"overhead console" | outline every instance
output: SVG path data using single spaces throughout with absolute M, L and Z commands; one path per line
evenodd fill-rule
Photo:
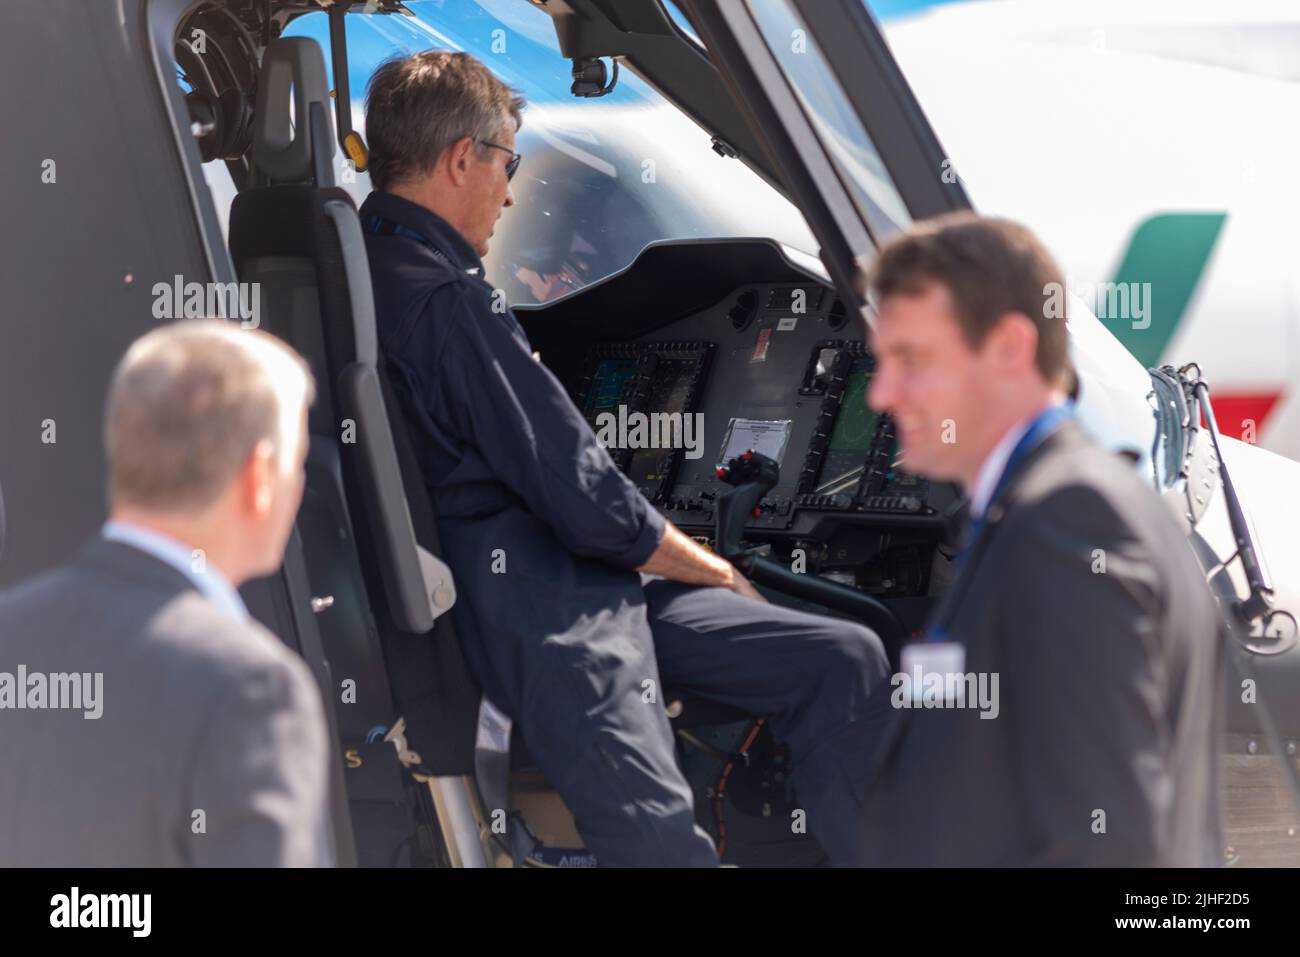
M 779 462 L 780 479 L 745 525 L 745 537 L 768 544 L 782 560 L 802 548 L 809 570 L 881 595 L 927 595 L 934 550 L 946 531 L 945 513 L 956 497 L 952 489 L 908 474 L 899 462 L 892 422 L 865 403 L 875 361 L 863 342 L 863 323 L 848 312 L 824 278 L 796 263 L 787 249 L 765 239 L 655 244 L 622 273 L 548 305 L 516 310 L 536 349 L 564 383 L 613 458 L 650 500 L 687 533 L 708 539 L 713 533 L 715 500 L 726 487 L 717 474 L 718 465 L 750 448 Z

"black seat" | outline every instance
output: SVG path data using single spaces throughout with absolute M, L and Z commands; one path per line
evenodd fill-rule
M 418 473 L 400 459 L 402 419 L 389 414 L 392 407 L 379 354 L 368 265 L 356 209 L 348 193 L 332 185 L 334 147 L 323 58 L 314 40 L 282 37 L 265 51 L 258 91 L 253 174 L 258 185 L 237 195 L 230 213 L 229 247 L 240 281 L 260 284 L 260 326 L 293 345 L 309 363 L 318 384 L 318 399 L 309 413 L 310 441 L 306 489 L 298 520 L 323 642 L 336 688 L 346 679 L 354 682 L 352 700 L 338 709 L 344 750 L 357 753 L 366 772 L 345 774 L 354 816 L 375 816 L 373 804 L 391 803 L 404 781 L 393 744 L 381 737 L 405 717 L 407 750 L 419 756 L 421 770 L 437 777 L 473 774 L 478 694 L 446 612 L 455 600 L 454 581 L 439 557 L 437 531 Z M 377 827 L 401 830 L 391 818 Z

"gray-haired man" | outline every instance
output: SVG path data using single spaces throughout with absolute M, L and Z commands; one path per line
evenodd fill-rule
M 321 701 L 305 664 L 248 614 L 235 587 L 278 568 L 303 490 L 307 408 L 315 388 L 302 360 L 269 335 L 215 320 L 187 320 L 153 331 L 131 346 L 112 380 L 105 423 L 110 513 L 102 534 L 69 563 L 0 595 L 0 768 L 0 866 L 322 865 L 332 862 L 326 812 L 328 750 Z
M 416 439 L 415 453 L 438 514 L 441 541 L 457 579 L 458 599 L 452 613 L 470 666 L 489 699 L 517 723 L 533 757 L 566 803 L 589 850 L 601 865 L 716 866 L 716 848 L 695 820 L 692 794 L 676 763 L 672 729 L 654 690 L 665 684 L 764 716 L 793 754 L 793 779 L 809 829 L 836 865 L 860 863 L 856 834 L 867 769 L 888 697 L 888 664 L 879 637 L 861 625 L 767 604 L 731 564 L 696 544 L 654 508 L 614 463 L 554 375 L 533 357 L 525 332 L 483 276 L 483 260 L 499 216 L 514 202 L 509 180 L 521 164 L 514 147 L 523 102 L 488 69 L 467 54 L 433 51 L 385 63 L 369 81 L 366 120 L 373 191 L 362 207 L 380 340 L 395 391 Z

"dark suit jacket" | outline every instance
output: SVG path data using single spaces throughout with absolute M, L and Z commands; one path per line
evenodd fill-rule
M 866 802 L 867 858 L 882 865 L 1212 865 L 1221 862 L 1217 762 L 1222 656 L 1216 608 L 1199 565 L 1169 509 L 1127 463 L 1095 446 L 1069 421 L 1018 463 L 967 554 L 963 570 L 936 610 L 931 622 L 965 646 L 965 672 L 998 673 L 998 715 L 984 720 L 977 709 L 895 709 Z
M 266 629 L 251 619 L 241 623 L 209 601 L 177 570 L 128 544 L 97 539 L 71 562 L 0 595 L 0 672 L 103 674 L 99 718 L 85 719 L 83 710 L 0 709 L 0 866 L 318 865 L 332 859 L 326 823 L 328 746 L 321 698 L 305 664 Z

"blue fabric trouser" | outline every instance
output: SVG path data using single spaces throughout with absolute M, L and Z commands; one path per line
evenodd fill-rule
M 647 627 L 626 628 L 628 608 L 586 616 L 565 635 L 565 648 L 577 641 L 586 649 L 582 673 L 576 667 L 557 670 L 549 680 L 528 681 L 524 700 L 511 703 L 530 753 L 573 813 L 580 833 L 601 866 L 716 866 L 717 858 L 711 839 L 695 823 L 692 794 L 677 765 L 673 737 L 662 699 L 663 686 L 726 703 L 769 718 L 774 737 L 790 746 L 795 789 L 809 829 L 836 865 L 855 865 L 863 860 L 859 832 L 866 777 L 888 709 L 889 668 L 881 641 L 862 625 L 749 600 L 726 590 L 652 580 L 643 587 Z

